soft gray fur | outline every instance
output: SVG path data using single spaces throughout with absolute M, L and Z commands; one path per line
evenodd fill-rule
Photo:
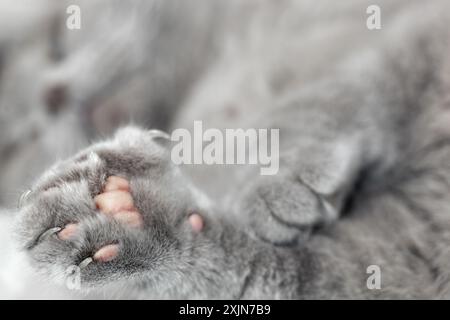
M 203 120 L 206 127 L 280 128 L 281 171 L 275 176 L 260 176 L 252 166 L 208 166 L 175 167 L 170 160 L 168 143 L 152 131 L 132 126 L 122 128 L 111 140 L 102 140 L 68 160 L 59 162 L 36 181 L 16 214 L 19 239 L 33 266 L 45 276 L 61 281 L 67 268 L 84 260 L 105 244 L 120 243 L 120 257 L 107 264 L 92 263 L 82 270 L 82 285 L 95 296 L 113 295 L 130 298 L 449 298 L 448 256 L 450 192 L 449 30 L 449 7 L 445 1 L 414 1 L 378 1 L 383 11 L 383 30 L 365 30 L 365 9 L 370 2 L 354 1 L 337 6 L 334 1 L 323 1 L 318 9 L 306 1 L 285 1 L 282 5 L 271 1 L 198 1 L 200 10 L 194 10 L 183 1 L 156 1 L 129 12 L 118 3 L 108 11 L 112 19 L 123 12 L 132 26 L 108 34 L 111 23 L 85 19 L 89 36 L 66 35 L 67 44 L 58 43 L 66 52 L 42 83 L 46 107 L 56 123 L 73 130 L 80 145 L 100 132 L 109 132 L 128 117 L 150 120 L 136 123 L 167 130 L 182 127 L 190 128 L 194 120 Z M 93 201 L 109 174 L 130 178 L 134 202 L 146 221 L 144 231 L 131 230 L 97 214 Z M 78 239 L 65 243 L 45 231 L 75 221 L 83 226 Z M 381 290 L 368 290 L 366 267 L 375 264 L 382 268 Z M 195 210 L 205 216 L 205 229 L 198 235 L 191 232 L 185 218 Z M 44 144 L 46 133 L 63 131 L 54 125 L 38 137 L 34 148 Z M 110 40 L 122 43 L 104 60 Z M 11 160 L 31 151 L 16 146 Z M 143 21 L 161 29 L 142 33 Z M 5 185 L 24 184 L 11 178 Z M 99 37 L 107 35 L 108 41 L 98 42 Z M 130 41 L 136 33 L 140 43 Z M 89 43 L 95 50 L 89 55 Z M 48 163 L 43 155 L 40 164 Z

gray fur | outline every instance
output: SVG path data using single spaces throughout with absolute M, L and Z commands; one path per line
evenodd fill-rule
M 94 144 L 74 157 L 56 164 L 34 183 L 16 216 L 19 239 L 33 266 L 45 276 L 61 281 L 68 266 L 77 265 L 106 243 L 120 243 L 121 249 L 118 259 L 106 264 L 92 263 L 82 270 L 82 286 L 96 297 L 113 291 L 118 297 L 139 298 L 449 298 L 448 252 L 450 203 L 449 82 L 448 4 L 444 1 L 380 3 L 386 14 L 383 30 L 375 34 L 365 30 L 364 12 L 369 2 L 342 4 L 340 15 L 331 13 L 337 7 L 327 0 L 319 12 L 325 16 L 317 25 L 302 10 L 311 8 L 306 1 L 287 1 L 280 7 L 268 2 L 204 2 L 196 13 L 176 1 L 155 2 L 148 9 L 125 13 L 130 21 L 147 21 L 156 25 L 174 21 L 172 33 L 140 34 L 138 22 L 110 37 L 120 37 L 120 46 L 103 62 L 101 57 L 111 47 L 95 47 L 95 58 L 86 59 L 83 43 L 95 44 L 111 25 L 102 21 L 89 35 L 66 39 L 67 54 L 49 74 L 44 93 L 63 85 L 69 93 L 58 104 L 55 124 L 34 143 L 22 139 L 28 147 L 16 146 L 12 160 L 31 154 L 29 145 L 45 146 L 45 134 L 61 131 L 56 125 L 72 124 L 73 133 L 61 139 L 76 139 L 82 145 L 98 131 L 109 131 L 118 125 L 95 116 L 95 110 L 107 110 L 105 117 L 116 114 L 160 121 L 144 123 L 164 129 L 192 126 L 193 120 L 202 119 L 207 127 L 280 128 L 281 173 L 272 177 L 258 176 L 253 166 L 176 167 L 170 162 L 167 146 L 156 142 L 151 132 L 133 126 L 120 130 L 113 139 Z M 115 174 L 130 178 L 134 202 L 146 221 L 144 231 L 132 231 L 97 214 L 92 198 L 100 191 L 107 176 Z M 72 222 L 80 222 L 83 231 L 75 241 L 63 242 L 52 236 L 40 237 L 48 230 Z M 366 268 L 374 263 L 382 268 L 382 290 L 368 290 Z M 205 216 L 205 230 L 196 236 L 190 231 L 185 218 L 195 210 Z M 142 43 L 129 43 L 129 36 L 138 32 Z M 125 9 L 118 4 L 108 13 L 113 17 Z M 306 47 L 295 41 L 299 35 L 310 38 Z M 159 64 L 178 72 L 157 73 Z M 185 20 L 176 24 L 180 6 Z M 24 184 L 11 177 L 5 185 Z M 7 161 L 2 164 L 2 173 L 12 165 Z M 40 168 L 51 161 L 39 158 Z M 71 72 L 81 67 L 91 72 Z M 118 59 L 129 48 L 130 56 Z M 325 46 L 318 55 L 317 44 Z M 141 58 L 150 51 L 151 58 Z M 187 54 L 180 60 L 179 52 Z

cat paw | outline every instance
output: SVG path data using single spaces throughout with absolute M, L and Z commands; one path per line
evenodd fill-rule
M 337 214 L 335 209 L 328 200 L 299 178 L 292 174 L 288 176 L 275 176 L 261 177 L 248 186 L 248 192 L 244 192 L 240 202 L 239 212 L 244 212 L 246 223 L 258 238 L 276 245 L 297 245 L 307 240 L 313 228 L 332 220 L 336 218 Z
M 123 279 L 129 279 L 145 275 L 146 279 L 156 278 L 166 271 L 172 268 L 183 251 L 204 227 L 204 222 L 189 183 L 171 163 L 166 148 L 156 141 L 155 133 L 134 128 L 127 128 L 118 132 L 114 139 L 97 144 L 72 158 L 56 165 L 41 177 L 32 189 L 22 201 L 17 226 L 21 242 L 32 263 L 39 271 L 54 280 L 65 282 L 76 270 L 81 287 L 95 287 Z

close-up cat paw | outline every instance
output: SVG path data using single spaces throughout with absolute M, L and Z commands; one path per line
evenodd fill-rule
M 54 167 L 43 176 L 21 202 L 18 229 L 26 251 L 32 261 L 42 273 L 61 279 L 73 265 L 80 268 L 82 284 L 103 284 L 106 278 L 110 281 L 124 277 L 131 277 L 136 273 L 156 265 L 164 265 L 164 258 L 170 261 L 171 247 L 180 249 L 184 234 L 194 237 L 204 229 L 204 222 L 196 207 L 188 187 L 177 186 L 175 182 L 182 182 L 181 176 L 164 156 L 164 150 L 157 144 L 152 141 L 152 135 L 146 131 L 133 128 L 128 128 L 120 131 L 113 140 L 98 145 Z M 173 201 L 173 195 L 178 201 Z

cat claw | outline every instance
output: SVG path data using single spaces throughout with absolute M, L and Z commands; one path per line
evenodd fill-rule
M 39 242 L 43 241 L 47 239 L 51 236 L 61 231 L 63 229 L 60 227 L 55 227 L 50 229 L 49 229 L 39 236 L 38 241 Z
M 89 257 L 85 259 L 77 266 L 81 269 L 82 269 L 86 268 L 92 261 L 93 263 L 93 258 L 91 257 Z
M 32 192 L 31 190 L 28 190 L 23 193 L 22 194 L 19 198 L 17 205 L 17 208 L 20 209 L 23 205 L 24 203 L 28 198 Z

